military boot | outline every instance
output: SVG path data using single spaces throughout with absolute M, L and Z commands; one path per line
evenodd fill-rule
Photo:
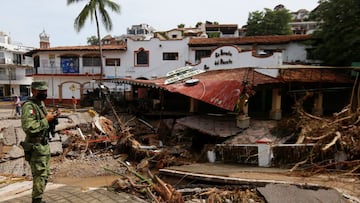
M 32 203 L 47 203 L 44 201 L 41 200 L 43 199 L 32 199 Z

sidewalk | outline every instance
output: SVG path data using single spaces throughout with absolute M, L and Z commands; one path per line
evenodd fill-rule
M 104 188 L 99 188 L 84 190 L 80 187 L 73 186 L 59 185 L 55 185 L 49 184 L 44 194 L 43 201 L 50 203 L 122 203 L 126 202 L 133 203 L 141 203 L 146 202 L 133 195 L 121 192 L 121 193 L 109 191 Z M 0 202 L 9 203 L 31 203 L 31 189 L 16 195 L 10 196 L 8 197 L 11 198 Z

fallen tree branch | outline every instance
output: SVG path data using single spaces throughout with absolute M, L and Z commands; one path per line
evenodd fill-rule
M 322 148 L 322 151 L 325 151 L 329 148 L 336 143 L 337 140 L 341 138 L 341 136 L 340 132 L 336 131 L 338 132 L 335 132 L 336 135 L 331 142 L 326 145 L 324 145 L 326 146 Z
M 304 111 L 301 112 L 301 113 L 306 116 L 320 121 L 326 121 L 326 119 L 313 115 L 308 113 Z
M 352 116 L 345 116 L 347 117 L 343 117 L 332 122 L 325 125 L 321 126 L 321 129 L 326 128 L 327 128 L 332 125 L 338 123 L 342 121 L 347 120 L 352 118 Z
M 129 167 L 126 163 L 120 160 L 118 162 L 127 168 L 129 171 L 130 172 L 143 181 L 144 181 L 150 185 L 153 185 L 153 182 L 150 180 L 144 177 L 134 170 Z
M 295 167 L 294 165 L 290 170 L 290 172 L 292 172 L 298 168 L 299 166 L 308 162 L 308 157 L 306 160 L 299 162 L 296 164 L 295 163 Z
M 323 135 L 318 137 L 311 137 L 307 136 L 306 139 L 309 140 L 319 140 L 323 139 L 332 134 L 334 133 L 332 132 L 328 132 Z
M 160 203 L 157 199 L 156 197 L 152 192 L 149 187 L 146 187 L 146 192 L 147 194 L 151 199 L 157 203 Z

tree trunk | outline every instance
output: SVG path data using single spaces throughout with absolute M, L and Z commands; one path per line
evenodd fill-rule
M 100 60 L 100 79 L 103 79 L 103 72 L 104 68 L 103 64 L 103 60 L 102 45 L 100 34 L 99 22 L 98 21 L 97 11 L 95 9 L 95 18 L 97 30 L 97 35 L 99 43 Z
M 357 72 L 356 79 L 354 83 L 351 97 L 350 102 L 350 112 L 352 113 L 356 113 L 360 108 L 360 83 L 359 72 Z

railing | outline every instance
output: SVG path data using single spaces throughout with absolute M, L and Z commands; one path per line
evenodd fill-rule
M 26 70 L 26 74 L 28 75 L 35 74 L 46 74 L 50 75 L 63 74 L 86 74 L 90 75 L 95 74 L 100 74 L 100 67 L 83 67 L 79 69 L 81 70 L 64 70 L 60 67 L 49 68 L 39 67 L 37 69 L 37 73 L 35 69 L 30 70 Z
M 32 66 L 33 64 L 33 60 L 28 58 L 23 59 L 21 62 L 22 63 L 16 63 L 18 62 L 14 61 L 10 58 L 0 58 L 0 64 L 12 65 L 25 66 Z
M 16 75 L 12 74 L 10 79 L 9 76 L 10 75 L 0 75 L 0 80 L 7 80 L 11 79 L 12 80 L 16 80 Z

